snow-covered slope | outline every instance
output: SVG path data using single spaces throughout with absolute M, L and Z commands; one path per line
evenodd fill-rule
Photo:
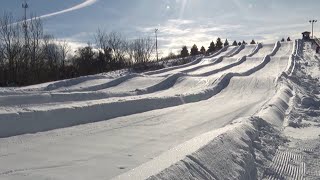
M 132 74 L 124 71 L 122 75 L 108 74 L 91 76 L 14 89 L 1 89 L 0 102 L 0 179 L 73 179 L 191 179 L 258 179 L 277 176 L 304 176 L 302 172 L 285 174 L 277 171 L 278 166 L 271 165 L 279 161 L 271 159 L 277 156 L 279 146 L 285 146 L 285 135 L 295 136 L 293 132 L 301 132 L 291 127 L 285 127 L 285 134 L 280 132 L 283 128 L 283 122 L 292 123 L 287 113 L 297 111 L 294 98 L 299 90 L 302 97 L 301 101 L 306 106 L 319 107 L 316 95 L 306 94 L 303 84 L 299 84 L 300 71 L 303 63 L 297 64 L 299 58 L 312 58 L 316 56 L 301 52 L 303 47 L 309 47 L 307 43 L 295 42 L 251 45 L 236 47 L 227 47 L 219 52 L 207 57 L 200 57 L 188 64 L 140 74 Z M 307 71 L 316 78 L 316 70 Z M 315 125 L 308 128 L 313 131 L 317 129 Z M 314 109 L 313 114 L 318 113 Z

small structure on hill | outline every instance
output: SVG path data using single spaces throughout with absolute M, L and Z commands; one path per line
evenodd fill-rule
M 311 39 L 310 36 L 311 32 L 306 31 L 302 33 L 302 39 L 305 40 L 310 40 Z

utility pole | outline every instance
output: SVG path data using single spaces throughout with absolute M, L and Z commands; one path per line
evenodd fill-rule
M 28 56 L 27 58 L 28 54 L 28 46 L 27 48 L 28 44 L 28 32 L 27 17 L 27 10 L 29 6 L 26 1 L 27 0 L 24 0 L 24 4 L 23 2 L 22 7 L 24 10 L 24 21 L 22 27 L 23 25 L 24 33 L 24 41 L 25 39 L 24 46 L 24 59 L 27 63 Z
M 156 45 L 156 51 L 157 61 L 159 61 L 158 56 L 158 48 L 157 35 L 158 29 L 155 29 Z
M 28 43 L 27 41 L 28 35 L 28 31 L 27 27 L 28 29 L 27 20 L 27 10 L 29 7 L 29 6 L 26 1 L 27 0 L 24 0 L 24 4 L 23 2 L 22 7 L 24 10 L 24 20 L 23 24 L 25 43 L 25 48 L 28 48 L 26 47 Z
M 312 25 L 312 38 L 314 38 L 314 23 L 318 22 L 316 21 L 318 20 L 309 20 L 309 23 L 313 24 Z

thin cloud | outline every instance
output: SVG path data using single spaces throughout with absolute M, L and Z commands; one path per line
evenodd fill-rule
M 62 14 L 77 10 L 87 7 L 97 2 L 99 0 L 84 0 L 86 1 L 82 3 L 70 8 L 56 12 L 40 16 L 40 18 L 46 18 Z
M 86 1 L 82 3 L 67 9 L 59 11 L 52 13 L 39 16 L 38 17 L 42 19 L 47 18 L 54 16 L 59 15 L 73 11 L 81 9 L 89 6 L 95 3 L 100 0 L 84 0 Z M 20 21 L 16 22 L 11 24 L 12 25 L 14 25 L 22 23 L 24 21 Z M 32 19 L 27 19 L 28 22 L 32 21 L 30 20 Z

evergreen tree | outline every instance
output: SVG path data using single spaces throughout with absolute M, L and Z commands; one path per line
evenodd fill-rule
M 215 48 L 215 43 L 213 41 L 209 44 L 211 45 L 208 47 L 207 53 L 210 53 L 214 52 L 216 47 Z
M 287 39 L 288 42 L 292 40 L 291 39 L 289 36 Z
M 191 49 L 191 55 L 194 56 L 199 54 L 199 51 L 196 45 L 197 44 L 194 44 Z
M 238 46 L 241 46 L 243 44 L 240 42 L 239 41 Z
M 217 38 L 216 45 L 216 49 L 218 50 L 222 49 L 223 44 L 221 40 L 221 38 Z
M 201 54 L 205 54 L 206 52 L 206 50 L 203 45 L 200 50 Z
M 286 39 L 282 38 L 281 42 L 285 42 L 285 40 Z
M 255 44 L 257 43 L 253 40 L 249 43 L 251 44 Z
M 189 50 L 188 52 L 187 46 L 183 46 L 181 52 L 181 57 L 185 57 L 189 56 Z
M 226 38 L 224 45 L 224 47 L 229 46 L 229 43 L 227 39 Z
M 234 41 L 232 45 L 235 46 L 239 45 L 238 44 L 237 41 Z

